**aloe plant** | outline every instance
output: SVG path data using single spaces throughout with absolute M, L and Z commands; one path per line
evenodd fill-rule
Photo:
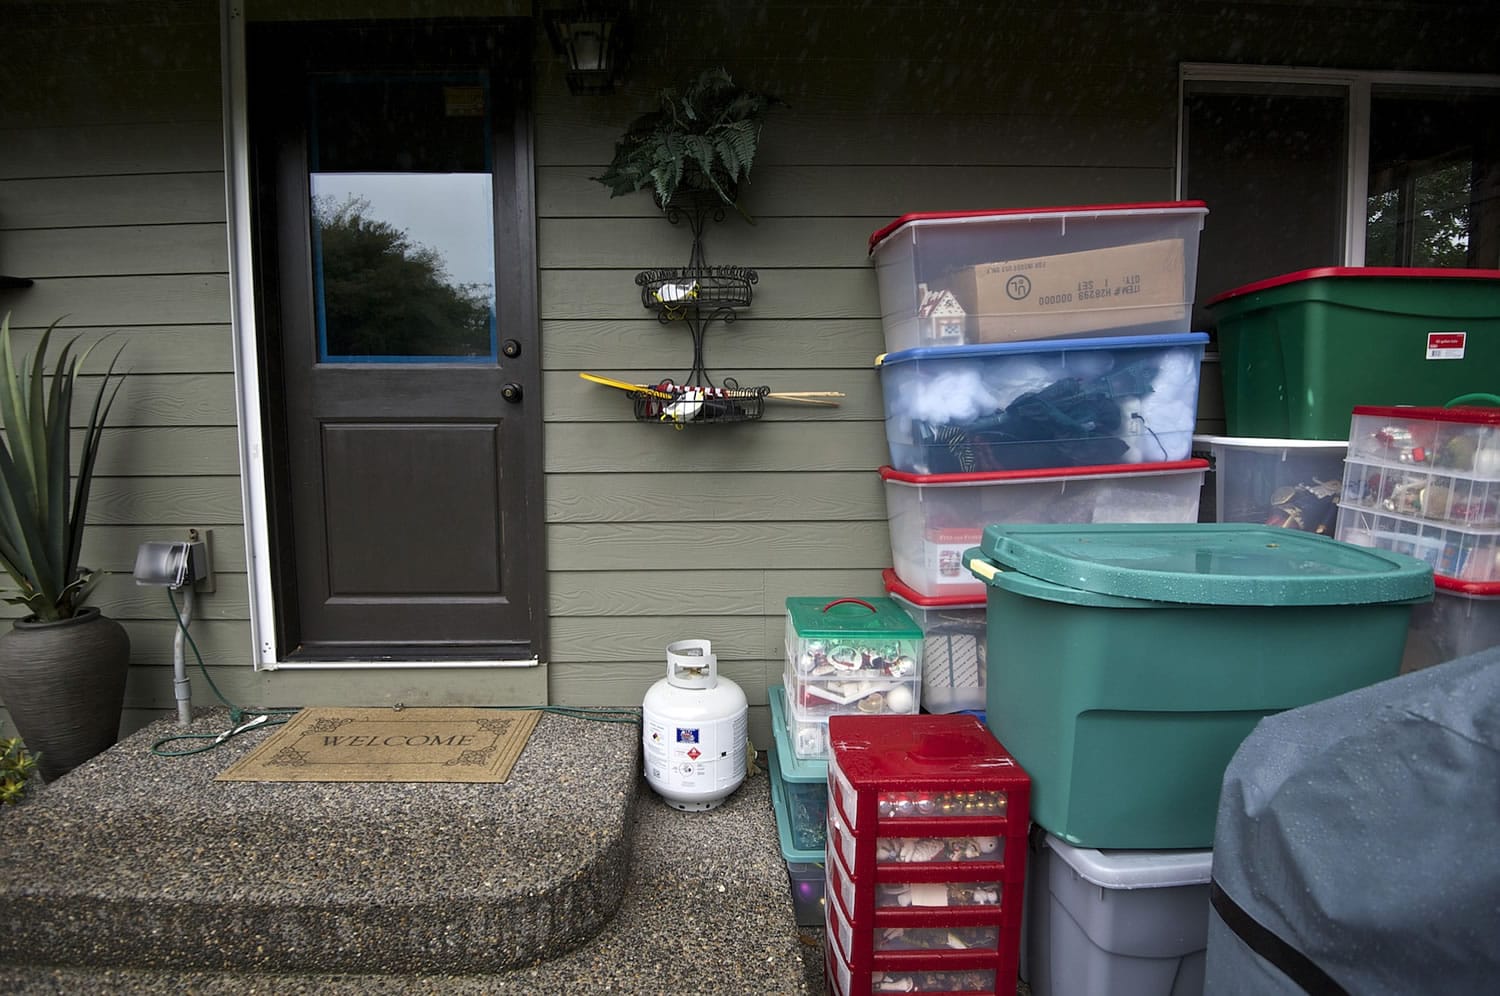
M 680 92 L 672 87 L 659 92 L 659 109 L 637 117 L 616 144 L 614 158 L 605 173 L 593 179 L 609 188 L 613 197 L 650 187 L 661 207 L 666 208 L 680 188 L 708 192 L 744 214 L 739 204 L 739 187 L 752 168 L 764 117 L 772 107 L 783 104 L 778 98 L 739 87 L 723 68 L 705 70 Z
M 15 363 L 7 314 L 0 322 L 0 528 L 0 563 L 20 593 L 5 599 L 8 603 L 25 605 L 38 621 L 59 621 L 73 617 L 83 605 L 96 578 L 95 572 L 79 565 L 87 508 L 103 426 L 125 375 L 115 376 L 115 367 L 123 347 L 114 354 L 86 419 L 74 427 L 73 407 L 78 378 L 94 345 L 79 351 L 77 336 L 64 346 L 49 372 L 47 354 L 56 321 L 45 331 L 34 353 Z M 82 430 L 76 479 L 72 475 L 75 428 Z
M 0 804 L 12 805 L 20 803 L 25 797 L 38 771 L 37 757 L 26 750 L 19 738 L 0 739 Z

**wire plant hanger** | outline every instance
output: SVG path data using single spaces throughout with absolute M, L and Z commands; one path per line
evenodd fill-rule
M 707 265 L 703 250 L 703 233 L 707 220 L 722 221 L 725 216 L 724 205 L 703 197 L 682 192 L 664 209 L 670 224 L 687 223 L 693 235 L 690 258 L 686 267 L 655 268 L 638 273 L 635 280 L 641 288 L 642 305 L 655 313 L 661 325 L 682 322 L 689 332 L 694 347 L 691 366 L 680 382 L 663 381 L 655 393 L 635 396 L 636 418 L 677 424 L 755 420 L 762 416 L 768 387 L 742 388 L 733 377 L 724 377 L 722 385 L 716 384 L 706 368 L 704 342 L 707 329 L 716 322 L 729 326 L 737 320 L 739 310 L 749 306 L 758 275 L 751 267 Z M 658 395 L 664 392 L 672 396 L 666 400 Z

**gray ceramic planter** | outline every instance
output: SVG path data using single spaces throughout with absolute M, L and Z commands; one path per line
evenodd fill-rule
M 117 742 L 131 647 L 128 635 L 120 624 L 102 615 L 97 608 L 88 607 L 70 619 L 56 622 L 17 619 L 12 630 L 0 637 L 0 695 L 21 738 L 32 753 L 39 754 L 38 768 L 47 781 L 55 780 Z

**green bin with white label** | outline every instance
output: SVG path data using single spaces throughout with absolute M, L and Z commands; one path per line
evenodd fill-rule
M 1250 284 L 1217 295 L 1207 303 L 1216 324 L 1227 431 L 1232 436 L 1310 439 L 1347 439 L 1351 410 L 1357 405 L 1442 405 L 1462 394 L 1500 393 L 1500 270 L 1330 267 L 1297 272 Z
M 1413 557 L 1341 543 L 1325 536 L 1244 523 L 1186 524 L 988 525 L 981 546 L 964 552 L 967 568 L 986 583 L 987 658 L 986 723 L 1033 779 L 1032 821 L 1077 847 L 1108 849 L 1188 849 L 1212 847 L 1222 774 L 1242 740 L 1264 716 L 1398 676 L 1412 605 L 1433 598 L 1431 568 Z

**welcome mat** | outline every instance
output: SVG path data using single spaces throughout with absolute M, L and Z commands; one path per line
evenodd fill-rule
M 353 708 L 319 707 L 303 709 L 263 744 L 217 776 L 217 780 L 297 782 L 427 782 L 504 783 L 542 714 L 538 710 L 503 710 L 472 708 Z

